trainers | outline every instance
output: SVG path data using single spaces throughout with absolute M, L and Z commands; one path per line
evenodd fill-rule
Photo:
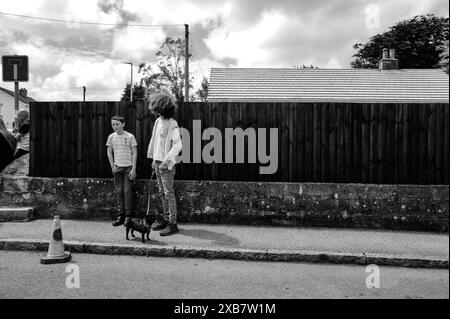
M 112 223 L 112 226 L 116 227 L 121 225 L 124 224 L 125 218 L 125 216 L 121 215 Z
M 160 231 L 160 236 L 167 236 L 172 235 L 179 232 L 179 230 L 176 224 L 169 223 L 164 229 Z
M 151 227 L 152 230 L 157 231 L 163 230 L 169 224 L 164 220 L 158 220 L 154 222 Z

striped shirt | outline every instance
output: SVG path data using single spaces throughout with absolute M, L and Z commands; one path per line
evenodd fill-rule
M 138 146 L 134 135 L 126 131 L 122 134 L 113 133 L 109 135 L 106 145 L 112 147 L 113 151 L 114 159 L 114 164 L 119 167 L 128 167 L 133 165 L 132 158 L 132 147 Z

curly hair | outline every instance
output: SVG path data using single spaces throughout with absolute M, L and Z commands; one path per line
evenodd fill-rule
M 166 93 L 158 93 L 156 94 L 155 94 L 150 97 L 149 108 L 151 112 L 160 114 L 162 117 L 167 119 L 172 118 L 175 114 L 176 108 L 176 104 L 174 99 L 170 94 Z

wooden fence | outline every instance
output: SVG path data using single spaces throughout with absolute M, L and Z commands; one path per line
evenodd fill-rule
M 185 103 L 180 106 L 176 117 L 180 126 L 190 131 L 192 140 L 193 120 L 201 120 L 201 132 L 208 127 L 218 128 L 224 136 L 225 128 L 278 128 L 278 170 L 274 175 L 260 175 L 259 168 L 269 164 L 205 163 L 180 163 L 177 167 L 176 179 L 212 180 L 324 182 L 344 182 L 390 184 L 449 184 L 449 104 L 373 104 L 343 103 Z M 106 140 L 111 131 L 110 118 L 117 113 L 126 117 L 126 130 L 135 135 L 139 146 L 138 173 L 139 178 L 149 178 L 150 160 L 146 159 L 147 146 L 151 136 L 154 120 L 150 113 L 141 102 L 33 102 L 31 106 L 31 149 L 30 172 L 31 176 L 54 177 L 111 177 L 106 151 Z M 211 141 L 203 139 L 202 147 Z M 191 140 L 191 153 L 194 145 Z

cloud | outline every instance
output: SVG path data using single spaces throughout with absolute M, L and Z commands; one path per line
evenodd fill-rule
M 206 44 L 212 52 L 213 56 L 219 59 L 230 58 L 236 59 L 238 62 L 237 67 L 255 67 L 265 65 L 271 62 L 272 58 L 268 49 L 267 45 L 277 36 L 283 25 L 287 23 L 286 16 L 276 12 L 268 12 L 263 14 L 262 18 L 259 23 L 243 30 L 236 29 L 235 26 L 225 26 L 219 29 L 214 30 L 205 41 Z
M 348 68 L 354 53 L 353 44 L 359 42 L 367 42 L 372 35 L 386 31 L 389 27 L 402 20 L 410 18 L 418 14 L 434 13 L 438 15 L 448 15 L 448 3 L 440 0 L 426 1 L 419 0 L 414 2 L 408 0 L 390 1 L 385 0 L 373 1 L 364 0 L 334 1 L 319 0 L 314 2 L 285 0 L 276 2 L 263 0 L 261 1 L 252 0 L 244 2 L 231 1 L 231 14 L 222 20 L 220 25 L 209 33 L 204 42 L 211 52 L 213 59 L 224 62 L 228 59 L 233 59 L 237 67 L 292 67 L 293 65 L 312 64 L 319 67 Z M 371 4 L 376 5 L 379 9 L 380 14 L 379 18 L 380 24 L 378 28 L 369 27 L 366 22 L 367 18 L 366 7 Z
M 43 88 L 66 88 L 69 93 L 67 98 L 71 99 L 74 95 L 76 100 L 80 100 L 81 95 L 70 91 L 80 87 L 79 92 L 81 92 L 81 87 L 86 86 L 89 92 L 88 97 L 92 100 L 119 100 L 122 92 L 130 78 L 130 71 L 129 66 L 119 64 L 115 61 L 111 60 L 97 61 L 88 61 L 84 60 L 77 60 L 63 64 L 58 74 L 45 80 L 43 84 Z M 133 71 L 136 75 L 136 70 Z
M 126 60 L 131 60 L 138 64 L 145 61 L 151 61 L 155 60 L 155 54 L 159 49 L 166 36 L 161 28 L 126 28 L 116 31 L 114 35 L 111 56 L 114 58 Z
M 124 1 L 122 0 L 99 0 L 97 3 L 98 8 L 103 12 L 109 15 L 110 14 L 116 14 L 120 17 L 121 21 L 121 24 L 128 24 L 128 22 L 133 22 L 140 21 L 140 17 L 137 13 L 133 13 L 129 11 L 124 9 Z
M 42 39 L 35 37 L 28 38 L 23 42 L 11 41 L 15 33 L 11 31 L 0 31 L 0 38 L 7 39 L 7 51 L 29 55 L 30 71 L 30 81 L 20 85 L 29 89 L 30 96 L 38 100 L 81 100 L 82 96 L 79 94 L 82 86 L 87 86 L 89 90 L 89 97 L 93 99 L 106 100 L 119 100 L 121 92 L 130 78 L 129 66 L 122 64 L 118 60 L 105 59 L 101 56 L 89 54 L 75 49 L 66 49 L 52 46 Z M 2 87 L 11 88 L 9 83 L 0 83 Z M 137 66 L 135 72 L 137 78 Z
M 184 23 L 190 24 L 190 42 L 193 55 L 190 66 L 197 87 L 204 75 L 209 76 L 209 67 L 291 67 L 304 64 L 327 68 L 348 68 L 354 52 L 352 45 L 358 42 L 365 43 L 375 34 L 383 32 L 396 23 L 420 14 L 434 13 L 439 16 L 448 16 L 449 5 L 447 0 L 350 0 L 342 1 L 320 0 L 313 1 L 293 0 L 248 0 L 244 1 L 232 0 L 192 0 L 188 1 L 162 0 L 15 0 L 1 1 L 0 11 L 27 15 L 69 20 L 74 22 L 64 23 L 21 18 L 0 15 L 0 54 L 25 54 L 30 56 L 30 82 L 23 85 L 30 89 L 30 96 L 34 94 L 43 99 L 80 99 L 79 86 L 88 85 L 88 98 L 119 99 L 122 89 L 129 80 L 129 69 L 121 61 L 131 61 L 135 63 L 155 61 L 155 54 L 165 37 L 184 38 Z M 379 7 L 379 28 L 371 28 L 366 25 L 367 15 L 366 9 L 371 3 Z M 116 24 L 156 24 L 165 26 L 149 27 L 133 27 L 86 25 L 77 23 L 77 21 L 87 21 Z M 11 84 L 0 83 L 5 88 Z

